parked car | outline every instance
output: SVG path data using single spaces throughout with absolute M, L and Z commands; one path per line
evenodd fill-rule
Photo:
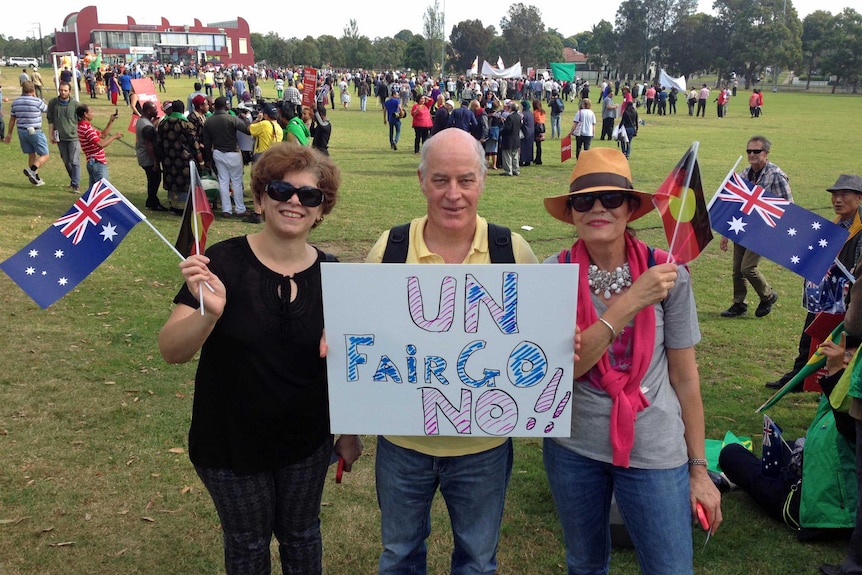
M 4 57 L 0 57 L 0 66 L 7 66 L 7 61 Z
M 38 67 L 39 63 L 36 58 L 24 57 L 10 57 L 8 60 L 8 65 L 15 67 Z

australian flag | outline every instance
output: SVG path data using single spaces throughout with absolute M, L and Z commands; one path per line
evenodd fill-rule
M 136 224 L 147 218 L 106 180 L 102 179 L 80 197 L 68 212 L 53 223 L 47 230 L 17 253 L 0 264 L 0 268 L 14 281 L 42 308 L 46 308 L 71 291 L 103 262 L 114 250 Z
M 789 455 L 789 448 L 786 447 L 782 435 L 782 431 L 769 416 L 764 415 L 763 424 L 762 456 L 761 461 L 761 470 L 763 475 L 767 477 L 779 477 L 781 472 L 782 468 L 786 466 Z
M 716 232 L 811 281 L 819 283 L 833 263 L 849 235 L 847 230 L 825 218 L 794 204 L 789 200 L 769 195 L 764 188 L 750 182 L 737 174 L 731 174 L 710 202 L 709 215 L 713 228 Z

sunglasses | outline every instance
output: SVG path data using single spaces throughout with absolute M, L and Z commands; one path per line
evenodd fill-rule
M 573 195 L 569 199 L 569 204 L 572 209 L 578 212 L 587 212 L 592 208 L 596 200 L 599 200 L 604 208 L 609 209 L 618 208 L 624 203 L 628 196 L 628 194 L 621 192 L 611 192 L 607 193 L 593 193 Z
M 265 190 L 268 196 L 274 200 L 280 202 L 285 202 L 295 195 L 296 195 L 301 205 L 308 207 L 316 207 L 321 205 L 323 201 L 324 195 L 320 189 L 308 186 L 304 186 L 297 188 L 288 182 L 282 181 L 272 181 L 266 185 Z
M 747 154 L 753 154 L 757 155 L 761 153 L 767 151 L 763 149 L 748 149 L 746 150 Z

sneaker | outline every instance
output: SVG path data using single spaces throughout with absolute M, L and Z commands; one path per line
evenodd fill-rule
M 743 303 L 734 303 L 726 310 L 719 314 L 723 317 L 738 317 L 743 315 L 747 313 L 747 304 Z
M 719 473 L 709 470 L 708 469 L 707 473 L 713 483 L 720 493 L 726 493 L 735 487 L 735 484 L 731 483 L 724 473 Z
M 763 317 L 767 315 L 771 312 L 772 306 L 777 302 L 778 298 L 778 293 L 773 291 L 772 296 L 766 299 L 761 301 L 757 308 L 755 312 L 755 317 Z
M 80 192 L 79 187 L 73 186 L 70 185 L 68 189 L 69 192 L 73 194 L 80 194 Z
M 33 184 L 37 187 L 39 187 L 45 185 L 45 184 L 44 180 L 43 180 L 37 176 L 37 181 Z
M 258 224 L 262 223 L 261 215 L 253 212 L 250 212 L 242 218 L 242 221 L 249 223 L 253 223 Z
M 24 175 L 27 177 L 31 184 L 35 185 L 39 185 L 38 183 L 40 180 L 39 176 L 32 170 L 28 167 L 23 170 Z

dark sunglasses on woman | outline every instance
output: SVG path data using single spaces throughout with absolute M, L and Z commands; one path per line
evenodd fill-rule
M 296 194 L 300 204 L 307 207 L 316 207 L 322 204 L 324 194 L 320 189 L 309 186 L 295 187 L 291 183 L 283 181 L 271 181 L 265 188 L 267 195 L 274 200 L 280 202 L 286 202 L 295 194 Z
M 599 200 L 604 208 L 609 209 L 619 208 L 627 198 L 628 194 L 621 192 L 602 192 L 598 193 L 579 194 L 571 196 L 568 201 L 569 205 L 574 211 L 581 212 L 586 212 L 592 209 L 595 201 Z

